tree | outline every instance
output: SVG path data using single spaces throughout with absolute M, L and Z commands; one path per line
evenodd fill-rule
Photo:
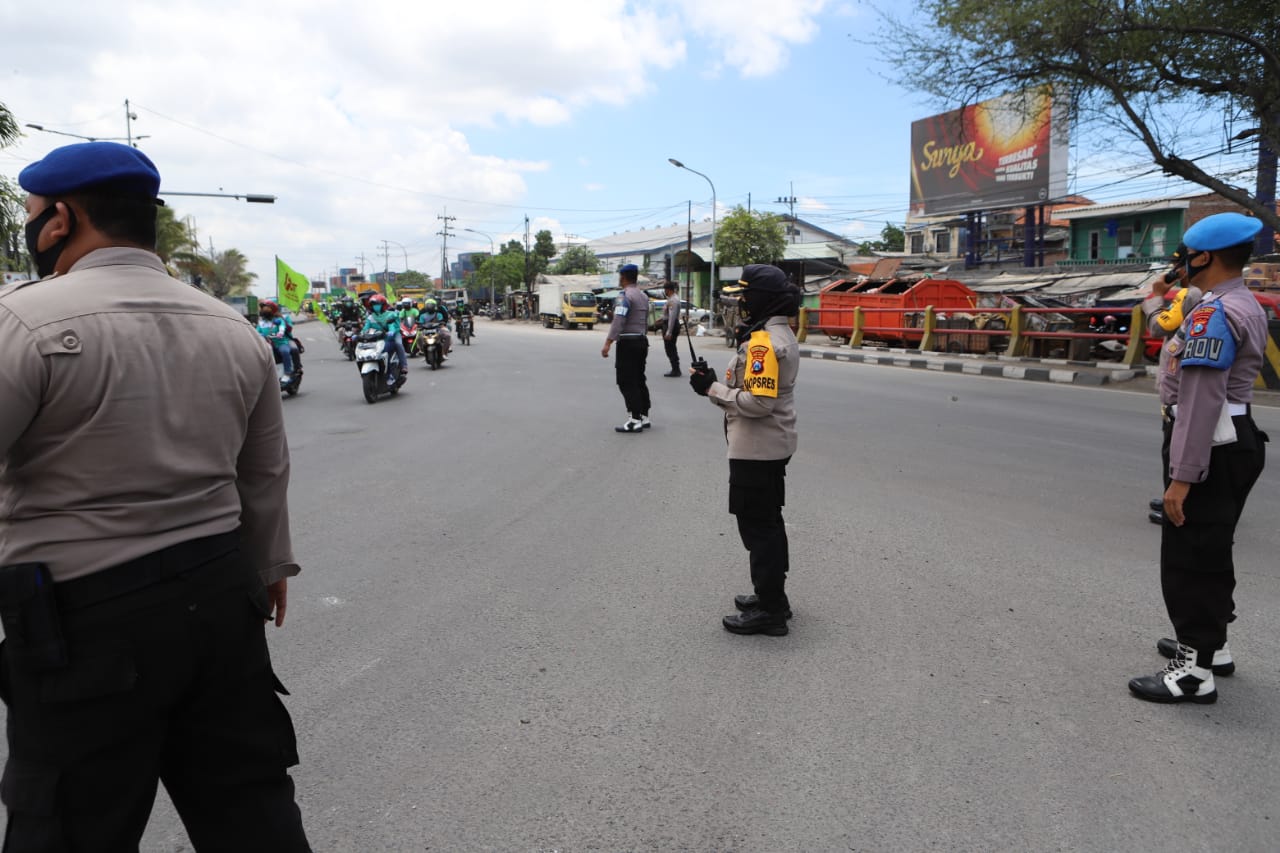
M 786 242 L 782 220 L 776 215 L 757 211 L 751 212 L 739 205 L 723 219 L 716 232 L 717 264 L 733 266 L 757 263 L 773 263 L 781 259 L 785 251 Z
M 525 265 L 523 246 L 516 241 L 512 242 L 503 248 L 497 256 L 489 257 L 478 263 L 475 279 L 479 286 L 486 288 L 490 286 L 491 276 L 499 299 L 508 291 L 519 289 L 524 281 Z
M 882 239 L 874 241 L 866 241 L 859 246 L 858 255 L 867 256 L 877 252 L 899 252 L 904 250 L 905 244 L 905 231 L 887 222 L 880 233 Z
M 175 211 L 166 205 L 157 208 L 157 231 L 156 252 L 166 265 L 176 260 L 184 260 L 197 252 L 198 244 L 188 219 L 178 219 Z
M 562 254 L 552 270 L 553 273 L 562 275 L 573 274 L 595 274 L 600 272 L 600 264 L 593 250 L 584 244 L 567 248 Z
M 208 259 L 207 275 L 203 277 L 203 285 L 215 298 L 222 299 L 229 296 L 241 295 L 247 293 L 253 281 L 257 278 L 256 273 L 247 272 L 248 259 L 237 249 L 231 248 L 220 252 L 213 252 Z
M 429 292 L 434 291 L 434 282 L 432 278 L 422 272 L 414 270 L 407 270 L 404 272 L 396 274 L 396 278 L 393 286 L 397 289 L 405 287 L 416 288 L 423 288 Z
M 535 243 L 531 254 L 528 283 L 530 287 L 538 275 L 544 273 L 548 270 L 550 261 L 558 252 L 551 233 L 548 229 L 538 230 L 535 236 Z
M 911 62 L 898 64 L 899 82 L 952 106 L 973 104 L 990 96 L 1050 84 L 1066 89 L 1079 125 L 1132 140 L 1165 172 L 1205 187 L 1246 208 L 1273 228 L 1280 228 L 1274 206 L 1256 201 L 1253 193 L 1232 183 L 1233 173 L 1214 173 L 1215 151 L 1197 156 L 1185 131 L 1197 116 L 1220 116 L 1228 134 L 1244 123 L 1232 141 L 1254 138 L 1262 145 L 1257 194 L 1275 198 L 1275 152 L 1280 151 L 1280 34 L 1274 3 L 1240 0 L 1084 0 L 1070 5 L 1053 0 L 925 0 L 921 12 L 933 21 L 932 27 L 888 17 L 882 37 Z
M 25 248 L 24 225 L 26 217 L 25 194 L 17 184 L 0 175 L 0 268 L 11 272 L 29 269 Z M 20 132 L 13 115 L 4 104 L 0 102 L 0 150 L 19 140 Z
M 0 103 L 0 148 L 6 147 L 16 142 L 22 134 L 10 110 L 2 103 Z

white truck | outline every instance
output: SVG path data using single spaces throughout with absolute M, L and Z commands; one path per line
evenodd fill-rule
M 542 281 L 537 286 L 538 308 L 540 318 L 544 327 L 549 328 L 560 325 L 567 329 L 573 329 L 583 324 L 589 331 L 597 320 L 597 302 L 594 293 L 588 289 L 575 288 L 570 284 L 559 282 L 550 282 Z

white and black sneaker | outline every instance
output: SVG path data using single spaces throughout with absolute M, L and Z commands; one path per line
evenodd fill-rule
M 1175 703 L 1189 701 L 1198 704 L 1208 704 L 1216 702 L 1217 696 L 1212 669 L 1198 663 L 1196 650 L 1178 643 L 1174 656 L 1163 670 L 1155 675 L 1139 677 L 1130 680 L 1128 687 L 1134 695 L 1143 700 L 1161 703 Z
M 620 426 L 615 427 L 615 431 L 621 433 L 632 433 L 639 434 L 643 428 L 643 424 L 641 420 L 633 418 L 629 418 L 625 423 Z
M 1224 643 L 1223 647 L 1214 652 L 1211 667 L 1214 676 L 1228 676 L 1233 674 L 1236 668 L 1228 644 Z M 1178 642 L 1171 638 L 1161 638 L 1156 645 L 1158 651 L 1163 657 L 1171 659 L 1177 656 Z
M 648 429 L 652 426 L 648 415 L 642 415 L 640 419 L 642 429 Z

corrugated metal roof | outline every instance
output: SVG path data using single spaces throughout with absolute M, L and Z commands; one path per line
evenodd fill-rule
M 1071 220 L 1098 216 L 1121 215 L 1129 213 L 1138 213 L 1159 210 L 1184 209 L 1189 208 L 1191 198 L 1198 194 L 1093 205 L 1056 211 L 1055 217 L 1064 220 Z

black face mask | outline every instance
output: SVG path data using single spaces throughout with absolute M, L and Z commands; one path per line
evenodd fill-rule
M 44 226 L 57 212 L 56 203 L 52 203 L 33 219 L 26 223 L 24 231 L 27 249 L 36 266 L 37 276 L 43 278 L 53 274 L 56 264 L 76 226 L 75 213 L 68 207 L 67 212 L 70 223 L 70 232 L 43 251 L 37 251 L 38 238 Z
M 1191 260 L 1202 255 L 1211 253 L 1204 251 L 1199 252 L 1189 253 L 1185 259 L 1184 264 L 1186 272 L 1186 279 L 1188 284 L 1198 275 L 1209 267 L 1213 263 L 1210 257 L 1210 262 L 1198 267 L 1191 264 Z

